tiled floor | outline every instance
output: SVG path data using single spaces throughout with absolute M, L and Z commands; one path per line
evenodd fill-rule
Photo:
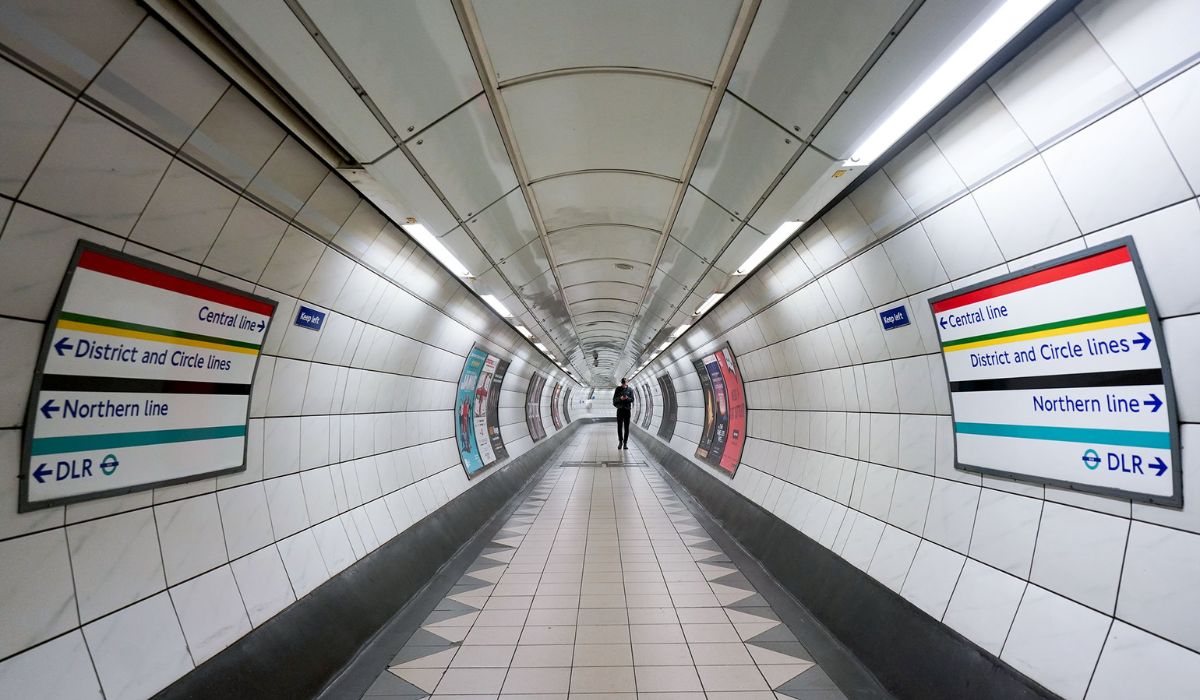
M 612 423 L 582 427 L 550 470 L 368 690 L 366 697 L 559 700 L 677 699 L 748 700 L 790 698 L 830 700 L 845 697 L 769 605 L 696 521 L 637 447 L 618 452 Z

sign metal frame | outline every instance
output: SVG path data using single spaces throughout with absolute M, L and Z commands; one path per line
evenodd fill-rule
M 76 244 L 47 320 L 31 384 L 22 431 L 22 443 L 18 495 L 18 512 L 22 513 L 87 501 L 123 495 L 225 475 L 246 471 L 249 440 L 249 430 L 243 441 L 242 459 L 240 465 L 129 486 L 107 489 L 69 496 L 33 501 L 29 501 L 30 473 L 35 425 L 48 355 L 53 346 L 55 332 L 80 259 L 84 253 L 90 251 L 152 270 L 195 282 L 211 288 L 254 300 L 271 306 L 272 311 L 263 330 L 264 345 L 278 306 L 278 301 L 239 289 L 85 240 L 80 239 Z M 249 427 L 253 390 L 263 351 L 261 345 L 249 380 L 244 423 Z
M 1141 291 L 1154 337 L 1163 379 L 1164 395 L 1164 408 L 1167 412 L 1168 428 L 1171 444 L 1170 450 L 1172 462 L 1172 494 L 1168 497 L 1113 487 L 1107 487 L 987 467 L 965 464 L 959 460 L 957 433 L 954 439 L 954 465 L 958 470 L 1005 478 L 1026 483 L 1050 485 L 1078 492 L 1128 499 L 1135 502 L 1178 508 L 1183 507 L 1182 459 L 1176 398 L 1170 359 L 1166 350 L 1160 319 L 1133 237 L 1125 236 L 1060 257 L 930 298 L 927 303 L 936 329 L 936 315 L 934 305 L 943 300 L 957 297 L 975 291 L 1119 248 L 1126 248 Z M 949 386 L 950 380 L 945 350 L 938 349 Z M 954 403 L 950 395 L 950 413 L 952 428 L 955 423 Z M 939 348 L 941 344 L 941 336 L 939 331 Z

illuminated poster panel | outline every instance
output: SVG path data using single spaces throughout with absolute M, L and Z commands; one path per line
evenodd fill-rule
M 713 388 L 710 376 L 702 359 L 693 360 L 694 369 L 697 373 L 701 386 L 704 404 L 703 427 L 695 456 L 706 461 L 712 444 L 716 424 L 715 417 L 715 402 L 713 396 Z
M 80 241 L 74 252 L 47 325 L 28 403 L 19 480 L 18 508 L 19 512 L 131 492 L 244 470 L 251 386 L 276 302 L 90 243 Z
M 541 401 L 542 391 L 546 380 L 542 375 L 534 373 L 530 379 L 526 394 L 526 402 L 525 409 L 527 426 L 531 439 L 535 442 L 545 439 L 546 435 L 541 414 Z
M 949 383 L 957 462 L 960 469 L 1167 505 L 1182 506 L 1182 475 L 1174 390 L 1157 314 L 1132 239 L 1124 238 L 930 300 Z
M 563 418 L 565 423 L 569 424 L 572 420 L 569 413 L 571 392 L 571 388 L 567 387 L 565 390 L 563 396 Z
M 498 423 L 498 403 L 501 385 L 509 363 L 475 345 L 468 355 L 461 374 L 456 395 L 455 416 L 456 440 L 461 460 L 468 477 L 472 477 L 498 461 L 508 457 Z
M 693 362 L 704 389 L 705 405 L 705 423 L 701 440 L 695 456 L 733 476 L 739 466 L 745 439 L 747 410 L 743 382 L 731 349 L 726 345 L 714 353 Z
M 501 433 L 499 418 L 499 403 L 501 395 L 501 387 L 511 362 L 507 360 L 499 360 L 495 366 L 495 370 L 492 375 L 487 400 L 487 414 L 486 427 L 492 450 L 498 460 L 508 459 L 508 454 Z
M 556 383 L 552 391 L 551 404 L 551 417 L 553 426 L 557 430 L 561 430 L 562 426 L 559 401 L 561 397 L 562 383 Z
M 652 423 L 654 412 L 654 404 L 652 398 L 652 393 L 649 384 L 643 383 L 641 386 L 645 407 L 640 425 L 644 429 L 648 429 Z
M 663 414 L 657 433 L 660 438 L 668 441 L 672 439 L 677 417 L 677 401 L 672 379 L 669 374 L 665 373 L 657 378 L 663 398 Z

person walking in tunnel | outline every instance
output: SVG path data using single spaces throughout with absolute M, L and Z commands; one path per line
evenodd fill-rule
M 617 409 L 618 449 L 627 449 L 627 442 L 632 408 L 634 400 L 634 392 L 627 384 L 626 378 L 622 378 L 620 386 L 616 388 L 613 397 L 613 404 Z

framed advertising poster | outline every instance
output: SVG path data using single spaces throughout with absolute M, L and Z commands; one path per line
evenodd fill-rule
M 703 433 L 694 456 L 730 475 L 734 475 L 740 462 L 746 435 L 747 410 L 743 382 L 731 349 L 727 344 L 712 354 L 705 356 L 693 362 L 704 391 L 705 407 Z

